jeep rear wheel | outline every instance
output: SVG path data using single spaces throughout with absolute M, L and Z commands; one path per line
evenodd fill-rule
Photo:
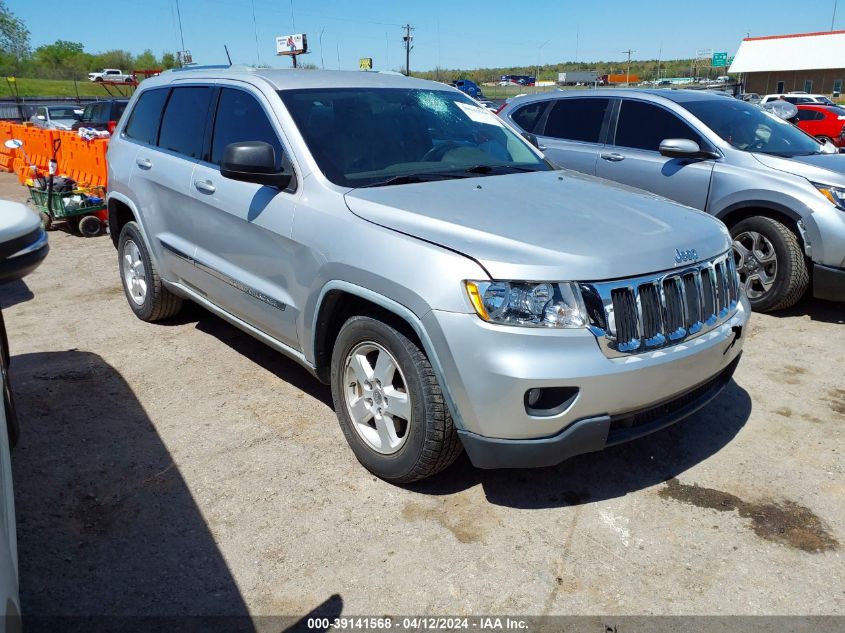
M 127 222 L 121 230 L 118 247 L 120 276 L 126 297 L 131 308 L 139 319 L 150 322 L 167 318 L 176 315 L 181 309 L 183 300 L 170 292 L 162 283 L 157 270 L 151 259 L 139 229 L 135 222 Z
M 743 220 L 732 227 L 733 251 L 740 282 L 753 309 L 760 312 L 780 310 L 794 305 L 804 294 L 809 284 L 809 275 L 805 259 L 797 236 L 781 222 L 764 216 L 756 216 Z
M 331 373 L 332 396 L 339 422 L 348 443 L 361 464 L 381 478 L 394 483 L 407 483 L 428 477 L 448 467 L 460 454 L 462 446 L 430 363 L 417 344 L 400 331 L 385 323 L 369 317 L 357 316 L 348 320 L 341 329 L 333 349 Z

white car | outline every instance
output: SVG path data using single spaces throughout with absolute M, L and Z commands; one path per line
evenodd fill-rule
M 5 621 L 5 628 L 0 627 L 4 631 L 20 630 L 20 611 L 16 525 L 10 451 L 17 441 L 20 433 L 8 377 L 9 352 L 5 326 L 0 310 L 0 383 L 2 387 L 3 405 L 0 409 L 0 491 L 0 603 L 5 608 L 0 613 L 0 621 Z M 47 237 L 41 226 L 39 217 L 24 205 L 8 201 L 0 201 L 0 284 L 19 279 L 35 269 L 48 253 Z
M 783 94 L 770 94 L 766 95 L 761 99 L 760 104 L 765 104 L 769 102 L 781 99 L 796 105 L 803 104 L 836 105 L 828 96 L 819 94 L 810 94 L 802 92 L 790 92 Z
M 33 126 L 43 129 L 71 130 L 73 125 L 79 118 L 77 111 L 77 107 L 72 105 L 51 105 L 47 106 L 40 106 L 36 109 L 36 113 L 29 119 Z
M 88 73 L 88 77 L 89 81 L 96 82 L 110 81 L 113 82 L 132 82 L 135 78 L 130 74 L 125 74 L 119 69 L 104 69 L 100 71 Z

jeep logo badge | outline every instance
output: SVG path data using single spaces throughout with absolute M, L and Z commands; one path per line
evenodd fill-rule
M 684 250 L 676 249 L 674 256 L 675 262 L 678 264 L 696 261 L 698 258 L 697 250 L 693 249 Z

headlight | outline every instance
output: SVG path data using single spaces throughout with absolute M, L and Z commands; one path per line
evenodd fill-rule
M 813 183 L 816 188 L 833 204 L 839 208 L 845 210 L 845 188 L 841 188 L 817 183 Z
M 587 325 L 586 312 L 579 289 L 573 283 L 537 282 L 476 281 L 465 281 L 466 289 L 471 302 L 479 317 L 489 322 L 499 324 L 532 327 L 581 328 Z

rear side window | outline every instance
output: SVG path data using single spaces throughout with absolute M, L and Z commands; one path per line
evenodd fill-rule
M 269 120 L 266 113 L 254 96 L 241 90 L 223 88 L 220 95 L 214 127 L 210 162 L 219 165 L 226 146 L 231 143 L 249 141 L 262 141 L 272 145 L 275 151 L 276 167 L 281 169 L 283 149 L 278 137 Z
M 600 142 L 602 125 L 611 100 L 604 98 L 589 98 L 581 99 L 574 98 L 557 100 L 549 115 L 545 128 L 544 136 L 576 141 L 595 143 Z
M 799 110 L 796 118 L 800 121 L 811 121 L 824 119 L 824 114 L 813 110 Z
M 700 145 L 704 145 L 702 138 L 676 115 L 658 106 L 638 101 L 625 99 L 622 103 L 616 131 L 615 146 L 654 151 L 659 151 L 659 144 L 666 139 L 686 139 L 694 141 Z
M 126 108 L 127 103 L 123 102 L 119 102 L 114 104 L 113 105 L 111 115 L 111 120 L 119 120 L 123 114 Z
M 529 104 L 517 109 L 511 116 L 512 120 L 521 128 L 527 132 L 533 133 L 539 123 L 543 113 L 548 105 L 548 101 L 537 101 Z
M 191 87 L 175 87 L 167 103 L 163 117 L 159 137 L 158 146 L 164 149 L 176 152 L 191 158 L 201 158 L 205 127 L 206 121 L 211 100 L 212 89 L 208 87 Z
M 149 144 L 155 144 L 162 111 L 169 90 L 165 88 L 148 90 L 142 93 L 132 111 L 124 133 L 128 137 Z

